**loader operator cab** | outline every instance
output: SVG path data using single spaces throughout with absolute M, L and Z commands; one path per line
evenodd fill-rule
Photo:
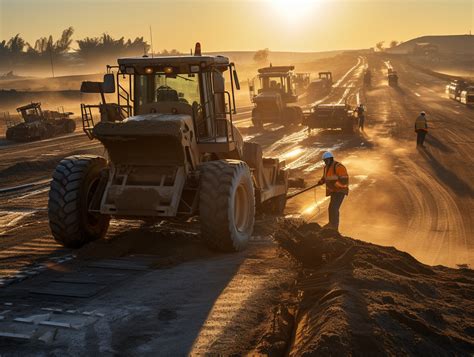
M 211 141 L 224 140 L 228 142 L 233 141 L 232 116 L 236 111 L 235 107 L 234 88 L 240 89 L 234 64 L 229 62 L 228 58 L 221 56 L 202 56 L 199 44 L 194 55 L 184 56 L 142 57 L 122 58 L 118 59 L 118 66 L 108 66 L 108 77 L 104 78 L 104 82 L 89 82 L 81 87 L 81 92 L 92 93 L 102 93 L 101 121 L 120 121 L 128 118 L 152 114 L 188 115 L 192 117 L 196 131 L 197 141 Z M 91 106 L 82 105 L 82 112 L 85 132 L 91 137 L 94 123 L 89 120 Z M 106 98 L 103 93 L 114 93 L 117 86 L 117 103 L 104 106 Z M 225 90 L 225 78 L 223 73 L 229 69 L 230 92 Z M 111 79 L 116 81 L 110 85 L 105 84 Z M 110 91 L 104 89 L 109 86 Z
M 283 101 L 288 103 L 292 102 L 296 102 L 297 98 L 295 87 L 294 78 L 295 76 L 293 72 L 295 66 L 273 66 L 271 65 L 268 67 L 258 69 L 259 74 L 258 76 L 260 84 L 260 88 L 258 90 L 258 94 L 267 93 L 279 93 Z
M 17 108 L 17 111 L 19 114 L 23 119 L 25 123 L 30 123 L 36 121 L 37 121 L 43 118 L 43 113 L 41 109 L 41 103 L 32 103 L 27 105 Z
M 332 74 L 332 72 L 320 72 L 318 73 L 319 79 L 326 81 L 332 85 L 333 81 Z

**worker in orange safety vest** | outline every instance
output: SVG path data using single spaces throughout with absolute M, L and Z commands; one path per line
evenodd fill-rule
M 328 209 L 329 223 L 323 227 L 328 227 L 338 231 L 339 225 L 339 210 L 345 197 L 349 192 L 349 177 L 346 168 L 340 163 L 334 160 L 334 155 L 330 152 L 323 152 L 322 158 L 325 164 L 323 175 L 316 186 L 326 184 L 326 196 L 330 196 L 330 203 Z
M 424 141 L 428 131 L 428 126 L 427 121 L 426 114 L 423 110 L 417 118 L 416 117 L 415 126 L 415 131 L 417 134 L 417 147 L 424 147 Z

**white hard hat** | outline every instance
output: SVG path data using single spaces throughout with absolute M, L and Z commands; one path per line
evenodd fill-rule
M 327 159 L 332 158 L 334 157 L 332 153 L 328 151 L 326 152 L 324 152 L 322 156 L 322 160 L 323 160 Z
M 427 113 L 425 111 L 420 111 L 422 112 L 419 114 L 424 115 Z

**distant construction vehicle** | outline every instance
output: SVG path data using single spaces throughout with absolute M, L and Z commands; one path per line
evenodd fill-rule
M 394 87 L 398 86 L 398 75 L 396 71 L 392 70 L 389 69 L 388 76 L 388 82 L 389 86 Z
M 474 86 L 470 86 L 462 91 L 461 90 L 460 98 L 460 102 L 470 107 L 473 107 L 474 105 Z
M 368 69 L 366 69 L 364 73 L 363 81 L 365 86 L 371 86 L 372 78 L 372 74 L 370 70 Z
M 41 140 L 68 133 L 71 133 L 75 131 L 76 125 L 74 120 L 69 118 L 73 113 L 69 112 L 65 112 L 46 110 L 41 110 L 41 103 L 37 102 L 16 108 L 23 121 L 19 123 L 16 123 L 10 120 L 7 124 L 6 137 L 7 140 L 22 142 L 37 140 Z
M 318 73 L 318 78 L 310 83 L 307 89 L 307 95 L 310 100 L 315 100 L 324 96 L 330 93 L 333 83 L 332 72 L 327 71 Z
M 353 133 L 357 131 L 358 120 L 354 113 L 354 109 L 347 104 L 319 104 L 313 107 L 309 113 L 306 113 L 302 124 L 307 126 L 310 133 L 312 129 L 340 129 L 344 133 Z
M 190 217 L 199 216 L 202 240 L 212 248 L 223 251 L 237 251 L 245 248 L 253 230 L 256 210 L 280 214 L 285 208 L 288 185 L 288 172 L 278 158 L 262 158 L 262 148 L 257 144 L 243 141 L 242 136 L 232 121 L 235 110 L 234 87 L 240 88 L 234 64 L 222 56 L 201 56 L 200 44 L 196 44 L 195 54 L 190 56 L 143 57 L 118 59 L 118 66 L 108 66 L 108 71 L 103 82 L 82 82 L 81 93 L 101 93 L 102 103 L 98 105 L 81 104 L 84 130 L 90 138 L 99 140 L 106 148 L 108 159 L 92 155 L 71 156 L 63 159 L 56 168 L 51 185 L 48 210 L 51 230 L 55 240 L 68 247 L 78 247 L 105 236 L 111 217 L 143 220 L 182 219 L 185 223 Z M 106 103 L 104 93 L 117 93 L 117 103 Z M 228 70 L 231 89 L 226 90 L 224 75 Z M 100 110 L 100 122 L 94 121 L 94 113 Z
M 252 111 L 252 122 L 255 127 L 261 129 L 265 123 L 278 123 L 284 125 L 297 125 L 301 123 L 303 116 L 301 107 L 295 104 L 298 100 L 298 96 L 295 92 L 294 81 L 294 66 L 274 66 L 270 65 L 271 66 L 258 69 L 259 88 L 257 92 L 255 90 L 255 80 L 249 81 L 249 88 L 251 99 L 255 106 Z
M 297 95 L 300 95 L 306 92 L 306 90 L 309 85 L 311 81 L 310 73 L 296 73 L 295 76 L 294 81 Z
M 461 94 L 462 92 L 467 90 L 467 89 L 470 85 L 467 81 L 458 79 L 457 80 L 453 80 L 446 88 L 446 94 L 447 92 L 449 98 L 454 100 L 461 101 Z

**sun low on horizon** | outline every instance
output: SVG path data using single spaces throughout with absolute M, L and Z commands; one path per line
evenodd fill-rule
M 315 15 L 316 9 L 321 5 L 321 1 L 315 0 L 269 0 L 267 1 L 269 8 L 270 6 L 277 17 L 285 23 L 293 25 L 304 22 L 308 21 L 310 17 Z
M 380 41 L 404 41 L 424 35 L 435 34 L 465 34 L 472 30 L 473 6 L 471 0 L 410 0 L 388 1 L 362 0 L 191 0 L 139 0 L 135 1 L 117 0 L 49 0 L 45 2 L 34 0 L 0 0 L 0 40 L 8 40 L 18 34 L 28 43 L 34 46 L 37 40 L 51 35 L 56 40 L 65 28 L 74 27 L 74 41 L 99 37 L 104 33 L 116 38 L 134 39 L 140 36 L 150 42 L 150 26 L 152 30 L 155 48 L 188 51 L 190 44 L 197 40 L 203 43 L 206 51 L 239 50 L 255 50 L 266 48 L 276 51 L 295 51 L 304 52 L 362 48 L 370 48 Z M 420 22 L 428 13 L 430 21 Z M 446 21 L 447 17 L 457 19 L 453 22 Z

